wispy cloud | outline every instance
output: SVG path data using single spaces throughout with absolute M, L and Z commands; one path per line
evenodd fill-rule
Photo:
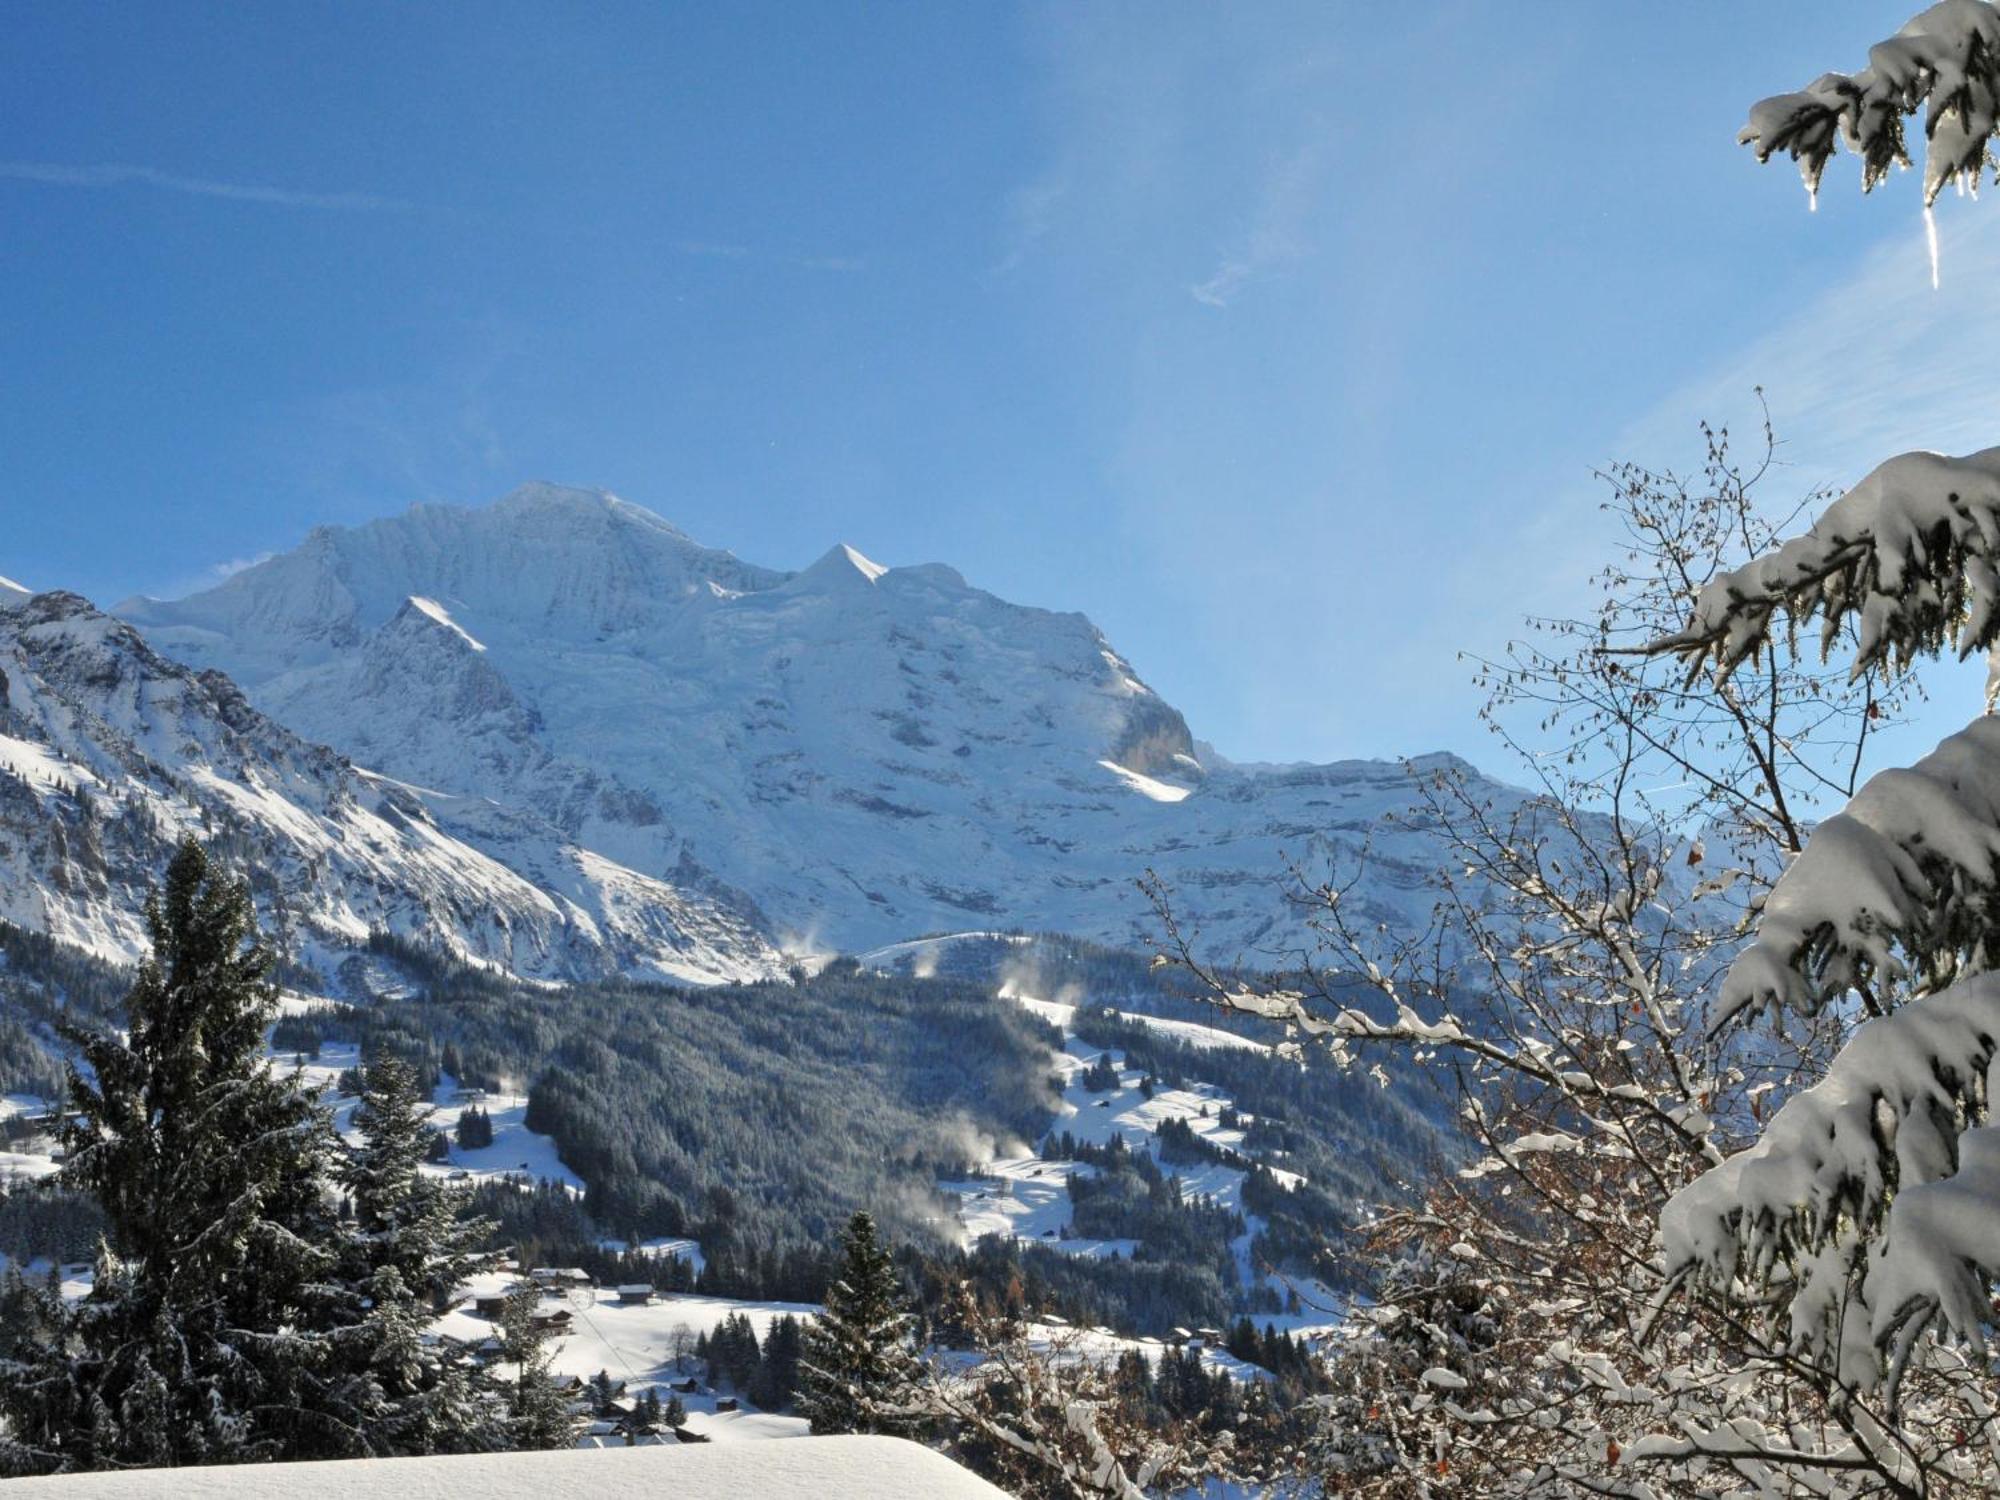
M 137 186 L 191 195 L 290 208 L 356 211 L 400 211 L 409 207 L 401 201 L 372 194 L 352 192 L 321 193 L 181 175 L 138 164 L 122 163 L 71 164 L 23 161 L 0 161 L 0 178 L 73 188 L 106 189 Z
M 1839 279 L 1799 301 L 1774 328 L 1667 397 L 1620 438 L 1613 451 L 1635 453 L 1685 446 L 1697 420 L 1732 421 L 1741 429 L 1757 416 L 1754 389 L 1763 387 L 1788 461 L 1800 480 L 1850 485 L 1881 460 L 1914 447 L 1961 453 L 2000 441 L 2000 405 L 1989 377 L 1991 331 L 2000 317 L 2000 248 L 1983 205 L 1946 203 L 1941 209 L 1942 284 L 1932 290 L 1921 220 L 1909 212 L 1907 232 L 1887 238 Z
M 218 585 L 237 574 L 268 560 L 276 554 L 267 550 L 253 555 L 237 557 L 222 561 L 149 591 L 150 597 L 162 599 L 177 599 L 203 592 Z
M 683 255 L 699 258 L 759 263 L 820 272 L 851 273 L 867 270 L 867 262 L 860 257 L 803 255 L 766 251 L 737 243 L 694 240 L 681 240 L 674 247 Z
M 1070 191 L 1067 169 L 1055 169 L 1006 193 L 1003 206 L 1008 246 L 987 274 L 1001 276 L 1017 270 L 1040 245 L 1054 227 L 1057 211 Z
M 1196 302 L 1217 309 L 1227 308 L 1244 288 L 1279 268 L 1303 259 L 1311 250 L 1304 223 L 1321 196 L 1321 162 L 1324 152 L 1319 141 L 1308 142 L 1278 164 L 1263 181 L 1255 216 L 1240 248 L 1223 259 L 1210 277 L 1188 288 Z
M 206 572 L 211 582 L 218 583 L 270 559 L 275 554 L 267 549 L 254 555 L 234 558 L 215 563 Z
M 1188 290 L 1196 302 L 1219 309 L 1227 307 L 1241 288 L 1253 275 L 1257 265 L 1248 259 L 1227 260 L 1205 281 L 1192 285 Z

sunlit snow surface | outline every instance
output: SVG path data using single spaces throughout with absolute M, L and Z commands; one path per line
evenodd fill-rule
M 45 1137 L 36 1137 L 8 1144 L 0 1144 L 0 1191 L 4 1191 L 15 1181 L 40 1179 L 54 1172 L 56 1165 L 51 1153 L 54 1144 Z M 48 1111 L 48 1102 L 25 1093 L 0 1095 L 0 1123 L 24 1116 L 45 1116 Z
M 1178 803 L 1190 796 L 1191 788 L 1165 782 L 1119 765 L 1111 760 L 1100 760 L 1099 764 L 1131 789 L 1156 802 Z
M 38 791 L 47 792 L 72 787 L 97 784 L 100 779 L 86 767 L 67 761 L 48 747 L 0 733 L 0 767 L 26 782 Z
M 301 1463 L 120 1472 L 8 1481 L 7 1494 L 20 1500 L 261 1500 L 280 1492 L 290 1500 L 566 1500 L 881 1500 L 891 1496 L 941 1500 L 1003 1500 L 1003 1492 L 928 1449 L 900 1439 L 848 1436 L 746 1446 L 658 1444 L 593 1453 L 528 1453 Z
M 486 648 L 461 628 L 452 618 L 448 610 L 436 601 L 420 596 L 410 596 L 409 604 L 433 620 L 451 630 L 472 649 L 483 652 Z

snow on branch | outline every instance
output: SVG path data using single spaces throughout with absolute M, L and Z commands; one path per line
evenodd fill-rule
M 1996 124 L 1996 103 L 2000 101 L 2000 14 L 1988 0 L 1942 0 L 1917 14 L 1898 33 L 1870 48 L 1867 67 L 1851 75 L 1829 72 L 1802 90 L 1758 101 L 1738 139 L 1765 161 L 1782 151 L 1797 161 L 1808 190 L 1816 195 L 1826 164 L 1841 139 L 1861 159 L 1863 190 L 1872 190 L 1894 165 L 1909 166 L 1902 118 L 1925 109 L 1924 203 L 1929 206 L 1948 182 L 1959 181 L 1975 190 Z
M 2000 900 L 2000 718 L 1986 716 L 1948 738 L 1912 767 L 1886 770 L 1871 778 L 1843 811 L 1822 823 L 1768 895 L 1756 940 L 1734 961 L 1721 987 L 1719 1020 L 1781 1006 L 1810 1015 L 1852 988 L 1915 977 L 1925 988 L 1936 989 L 1966 970 L 1995 966 L 1993 909 Z
M 2000 975 L 1969 979 L 1859 1027 L 1820 1083 L 1787 1101 L 1757 1143 L 1679 1190 L 1663 1210 L 1661 1224 L 1668 1275 L 1765 1290 L 1783 1304 L 1799 1346 L 1836 1357 L 1842 1379 L 1864 1389 L 1880 1385 L 1886 1371 L 1879 1350 L 1925 1308 L 1940 1308 L 1956 1330 L 1971 1331 L 1988 1319 L 1980 1277 L 2000 1267 L 2000 1134 L 1983 1125 L 2000 1034 Z M 1880 1231 L 1879 1245 L 1864 1256 L 1859 1249 Z M 1853 1271 L 1866 1266 L 1857 1293 Z
M 1987 1284 L 2000 1272 L 2000 1127 L 1984 1126 L 1967 1130 L 1958 1142 L 1958 1169 L 1945 1179 L 1907 1187 L 1893 1200 L 1879 1258 L 1871 1264 L 1864 1289 L 1872 1313 L 1871 1335 L 1884 1343 L 1901 1328 L 1918 1325 L 1926 1313 L 1936 1311 L 1953 1332 L 1975 1343 L 1995 1318 Z
M 1650 652 L 1679 654 L 1694 668 L 1712 657 L 1722 678 L 1766 643 L 1780 611 L 1798 621 L 1821 616 L 1823 649 L 1833 646 L 1843 626 L 1853 623 L 1857 634 L 1856 674 L 1885 659 L 1899 666 L 1950 646 L 1962 657 L 1994 644 L 2000 622 L 2000 447 L 1957 458 L 1916 451 L 1888 459 L 1825 510 L 1808 531 L 1738 569 L 1719 575 L 1699 592 L 1686 628 L 1651 644 Z

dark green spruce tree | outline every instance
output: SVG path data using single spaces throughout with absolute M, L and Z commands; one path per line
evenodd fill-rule
M 747 1387 L 748 1397 L 759 1407 L 769 1411 L 781 1410 L 792 1402 L 796 1394 L 799 1378 L 799 1367 L 803 1352 L 803 1331 L 798 1318 L 786 1315 L 774 1320 L 764 1340 L 760 1358 Z
M 210 1463 L 312 1456 L 344 1449 L 339 1417 L 324 1409 L 323 1279 L 332 1267 L 337 1231 L 324 1189 L 333 1131 L 314 1098 L 266 1066 L 262 1042 L 277 1005 L 245 886 L 212 871 L 199 845 L 183 843 L 146 912 L 153 951 L 126 1000 L 127 1034 L 71 1031 L 84 1065 L 69 1069 L 61 1181 L 96 1198 L 107 1222 L 93 1289 L 47 1336 L 0 1371 L 0 1464 L 15 1472 Z
M 479 1248 L 491 1240 L 492 1222 L 465 1216 L 467 1193 L 421 1171 L 431 1140 L 430 1110 L 413 1070 L 398 1058 L 384 1057 L 366 1068 L 353 1121 L 360 1143 L 344 1151 L 335 1176 L 354 1208 L 334 1274 L 337 1323 L 331 1398 L 348 1408 L 359 1452 L 409 1454 L 494 1450 L 511 1446 L 509 1393 L 490 1380 L 468 1350 L 452 1342 L 424 1338 L 427 1327 L 467 1278 L 498 1265 L 499 1255 Z
M 153 949 L 126 1000 L 126 1034 L 66 1032 L 83 1062 L 69 1071 L 61 1185 L 95 1200 L 105 1221 L 92 1292 L 72 1308 L 53 1290 L 13 1278 L 0 1287 L 0 1474 L 566 1445 L 573 1427 L 540 1338 L 524 1313 L 513 1339 L 517 1370 L 501 1380 L 426 1330 L 456 1287 L 493 1260 L 476 1249 L 491 1225 L 462 1218 L 461 1196 L 420 1171 L 431 1133 L 414 1074 L 398 1060 L 379 1060 L 363 1074 L 355 1147 L 343 1146 L 319 1100 L 265 1060 L 265 1035 L 278 1007 L 246 887 L 216 872 L 192 840 L 181 845 L 146 913 Z M 334 1204 L 344 1197 L 353 1219 L 343 1224 Z
M 824 1313 L 805 1327 L 799 1365 L 799 1411 L 810 1419 L 813 1433 L 907 1433 L 916 1424 L 905 1412 L 918 1373 L 915 1356 L 910 1347 L 909 1318 L 902 1308 L 903 1294 L 888 1252 L 879 1244 L 873 1219 L 865 1212 L 856 1212 L 847 1224 L 838 1274 L 826 1293 Z
M 500 1320 L 503 1353 L 515 1372 L 502 1386 L 507 1401 L 508 1447 L 518 1449 L 558 1449 L 571 1447 L 584 1424 L 553 1376 L 547 1334 L 535 1325 L 539 1298 L 533 1289 L 525 1289 L 507 1301 Z

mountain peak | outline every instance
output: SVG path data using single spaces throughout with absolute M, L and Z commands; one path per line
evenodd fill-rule
M 612 493 L 601 488 L 569 486 L 542 480 L 524 482 L 492 503 L 492 509 L 499 510 L 541 508 L 569 508 L 595 510 L 606 510 L 619 503 Z
M 506 808 L 637 879 L 670 878 L 684 854 L 756 901 L 780 935 L 857 946 L 974 921 L 1146 941 L 1155 919 L 1131 881 L 1145 867 L 1185 882 L 1210 942 L 1246 949 L 1290 941 L 1298 916 L 1266 875 L 1289 855 L 1317 860 L 1365 841 L 1378 814 L 1407 804 L 1407 777 L 1396 765 L 1294 768 L 1272 775 L 1203 765 L 1186 722 L 1083 615 L 1017 605 L 972 586 L 942 563 L 886 567 L 843 542 L 800 571 L 763 569 L 700 545 L 649 512 L 602 491 L 532 483 L 487 506 L 429 505 L 351 529 L 327 532 L 190 600 L 132 611 L 163 653 L 230 672 L 262 711 L 380 773 L 432 790 L 449 828 L 509 864 L 530 844 L 537 886 L 575 880 L 577 868 L 484 808 Z M 33 605 L 0 612 L 0 623 L 31 619 Z
M 605 488 L 568 486 L 540 480 L 524 483 L 491 504 L 490 511 L 501 516 L 553 515 L 567 517 L 591 517 L 638 524 L 693 545 L 685 532 L 651 510 L 625 500 Z
M 409 595 L 390 623 L 395 627 L 443 630 L 458 642 L 476 652 L 485 652 L 485 645 L 460 626 L 443 604 L 426 596 Z
M 809 567 L 796 576 L 798 581 L 827 585 L 860 583 L 872 586 L 890 569 L 870 559 L 845 542 L 837 544 Z

